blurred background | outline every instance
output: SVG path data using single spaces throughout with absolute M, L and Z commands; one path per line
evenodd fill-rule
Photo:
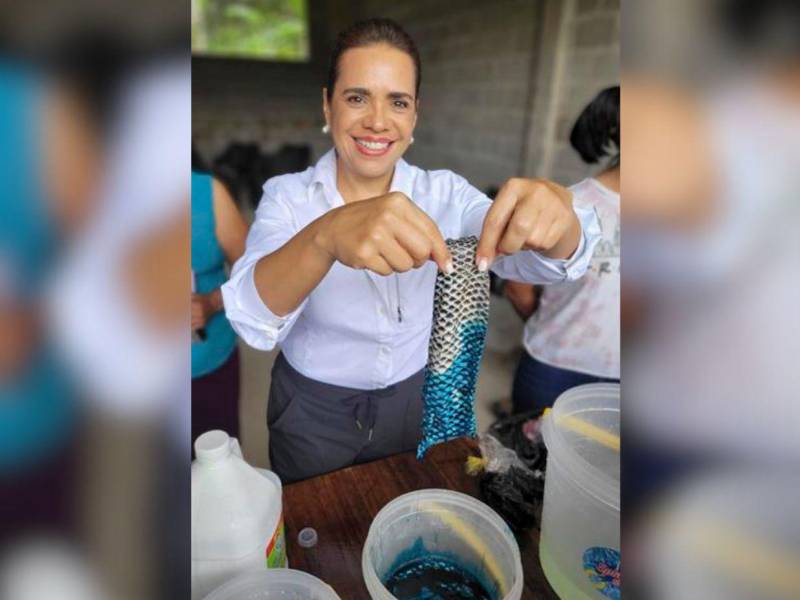
M 622 506 L 625 598 L 793 598 L 800 587 L 800 534 L 796 494 L 800 486 L 800 381 L 797 367 L 800 345 L 798 317 L 800 240 L 793 230 L 800 214 L 797 191 L 800 184 L 800 3 L 785 0 L 623 1 L 622 54 L 622 141 L 627 157 L 622 173 L 623 205 L 622 363 L 624 376 L 623 395 Z
M 189 337 L 188 333 L 190 112 L 189 6 L 180 2 L 78 2 L 0 3 L 0 373 L 0 599 L 166 598 L 189 597 Z
M 569 133 L 579 113 L 601 89 L 619 83 L 619 50 L 620 10 L 618 0 L 501 0 L 489 3 L 473 0 L 455 3 L 439 0 L 413 2 L 317 0 L 253 1 L 196 0 L 193 13 L 192 102 L 192 136 L 197 159 L 227 185 L 247 220 L 251 219 L 265 180 L 273 175 L 305 169 L 330 148 L 330 138 L 322 133 L 322 88 L 326 79 L 329 52 L 337 33 L 356 20 L 371 17 L 393 18 L 411 33 L 420 50 L 423 71 L 416 141 L 405 157 L 410 163 L 426 169 L 450 168 L 490 195 L 511 176 L 549 177 L 567 185 L 576 183 L 592 172 L 569 145 Z M 523 322 L 495 284 L 489 335 L 478 387 L 477 414 L 481 431 L 495 420 L 497 412 L 510 411 L 511 383 L 521 350 Z M 240 343 L 241 371 L 240 427 L 245 457 L 259 467 L 267 463 L 266 403 L 272 362 L 277 353 L 257 352 Z M 251 36 L 258 29 L 263 35 Z

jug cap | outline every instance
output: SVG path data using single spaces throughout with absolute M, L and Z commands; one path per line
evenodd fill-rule
M 205 463 L 218 461 L 228 457 L 232 453 L 231 444 L 231 438 L 227 433 L 221 430 L 212 430 L 199 436 L 195 442 L 195 452 L 198 460 Z
M 301 547 L 306 548 L 312 548 L 317 544 L 318 540 L 318 535 L 315 529 L 310 527 L 306 527 L 301 530 L 298 535 L 298 543 Z

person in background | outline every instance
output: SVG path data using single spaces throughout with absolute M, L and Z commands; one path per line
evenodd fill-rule
M 527 319 L 523 337 L 524 352 L 515 373 L 512 392 L 513 409 L 515 413 L 552 406 L 557 397 L 566 390 L 582 384 L 620 381 L 620 164 L 619 133 L 620 87 L 614 86 L 601 91 L 581 113 L 571 131 L 570 143 L 586 163 L 595 164 L 608 157 L 607 166 L 598 174 L 571 187 L 576 206 L 594 207 L 598 215 L 602 231 L 602 237 L 596 248 L 588 271 L 582 279 L 547 286 L 538 293 L 531 285 L 511 281 L 503 289 L 519 314 Z
M 0 410 L 0 540 L 0 550 L 13 539 L 33 529 L 47 529 L 69 534 L 76 529 L 75 496 L 77 446 L 75 442 L 78 429 L 80 407 L 72 382 L 48 334 L 43 301 L 60 245 L 67 236 L 68 224 L 66 218 L 76 197 L 82 200 L 94 183 L 81 178 L 93 169 L 87 168 L 80 174 L 51 186 L 50 174 L 65 164 L 87 166 L 86 155 L 97 156 L 92 145 L 69 144 L 71 152 L 63 152 L 76 131 L 93 131 L 93 122 L 85 116 L 83 97 L 61 80 L 57 82 L 36 65 L 8 62 L 0 66 L 0 131 L 4 132 L 0 150 L 0 211 L 4 218 L 0 220 Z
M 206 173 L 196 171 L 193 164 L 191 187 L 192 221 L 191 225 L 193 286 L 191 303 L 192 355 L 192 442 L 207 430 L 222 429 L 232 436 L 238 436 L 239 362 L 235 334 L 224 313 L 220 287 L 227 277 L 225 269 L 226 263 L 231 266 L 244 252 L 247 226 L 231 196 L 222 183 Z
M 49 530 L 68 535 L 78 529 L 77 504 L 78 467 L 85 415 L 81 391 L 54 336 L 49 312 L 54 278 L 65 256 L 79 242 L 98 207 L 98 194 L 105 166 L 105 150 L 117 106 L 116 91 L 122 70 L 122 45 L 97 34 L 80 40 L 69 36 L 52 40 L 36 59 L 8 59 L 0 64 L 0 180 L 3 184 L 0 199 L 0 357 L 0 498 L 0 519 L 3 523 L 0 544 L 31 531 Z

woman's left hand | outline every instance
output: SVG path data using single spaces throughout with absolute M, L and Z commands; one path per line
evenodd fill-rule
M 199 294 L 193 293 L 191 301 L 191 330 L 195 331 L 204 327 L 211 316 L 223 308 L 220 290 L 219 289 L 207 294 Z
M 572 193 L 567 189 L 550 181 L 539 179 L 512 178 L 502 186 L 485 218 L 476 256 L 479 269 L 486 270 L 497 255 L 507 255 L 523 250 L 533 250 L 551 258 L 566 259 L 572 256 L 580 243 L 581 227 L 572 205 Z

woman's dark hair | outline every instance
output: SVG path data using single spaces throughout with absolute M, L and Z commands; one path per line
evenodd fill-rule
M 611 156 L 611 166 L 619 165 L 620 155 L 620 125 L 619 121 L 620 107 L 620 86 L 614 86 L 602 90 L 584 109 L 576 121 L 570 134 L 570 144 L 579 154 L 585 163 L 596 163 L 605 156 Z
M 421 80 L 421 63 L 418 50 L 412 38 L 401 26 L 391 19 L 381 18 L 376 18 L 356 22 L 338 35 L 331 55 L 328 75 L 327 90 L 328 100 L 332 98 L 333 90 L 339 74 L 339 62 L 342 54 L 349 49 L 383 43 L 391 46 L 409 55 L 414 62 L 416 73 L 415 95 L 418 96 Z

